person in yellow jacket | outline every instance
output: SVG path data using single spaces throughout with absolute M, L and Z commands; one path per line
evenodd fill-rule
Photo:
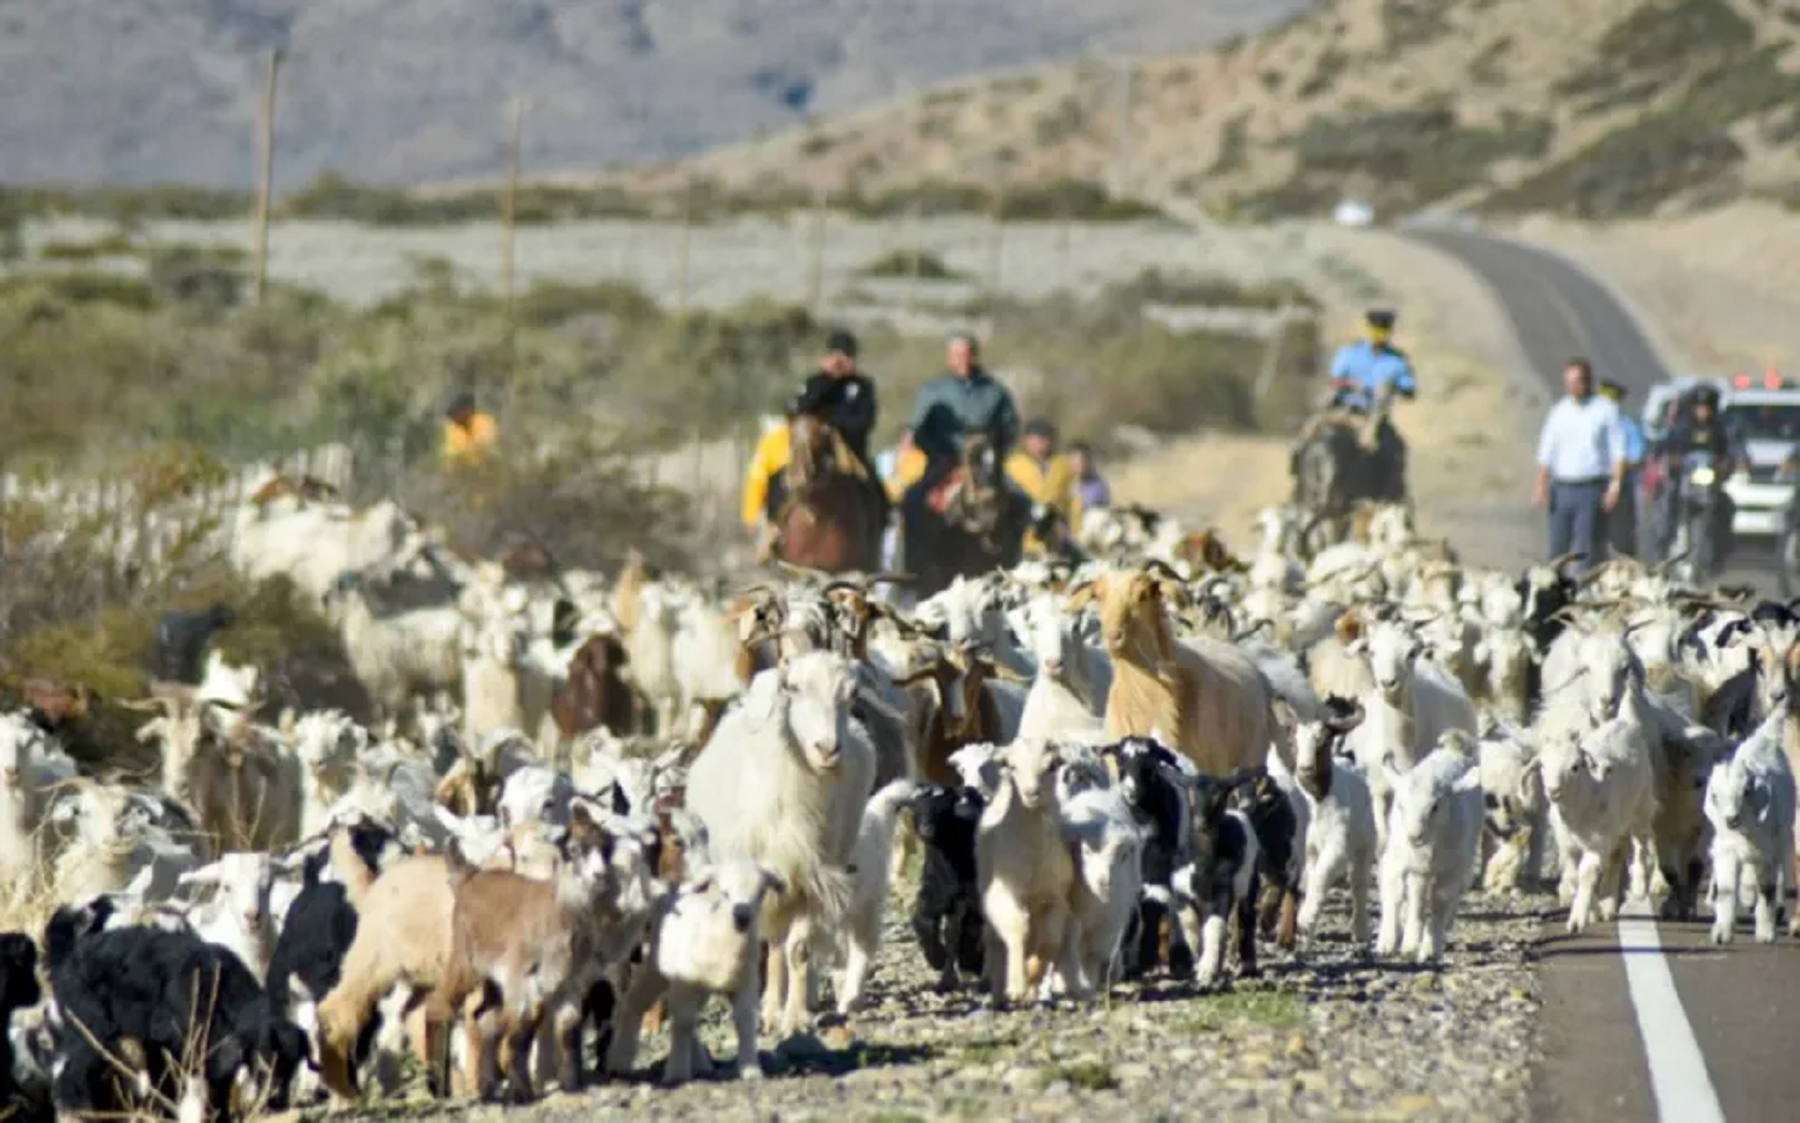
M 465 467 L 477 463 L 490 454 L 497 438 L 497 425 L 492 415 L 477 410 L 474 395 L 462 392 L 452 402 L 447 410 L 443 438 L 442 453 L 445 464 L 450 467 Z
M 1077 526 L 1080 515 L 1075 472 L 1068 458 L 1056 452 L 1057 434 L 1053 424 L 1038 418 L 1026 426 L 1019 448 L 1008 457 L 1005 467 L 1007 474 L 1036 504 L 1056 508 L 1071 527 Z M 1042 551 L 1049 546 L 1034 534 L 1027 534 L 1025 545 L 1028 552 Z

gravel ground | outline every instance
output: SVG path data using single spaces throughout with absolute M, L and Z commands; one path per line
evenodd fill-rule
M 1110 1004 L 990 1013 L 973 992 L 938 996 L 896 898 L 870 989 L 872 1006 L 845 1023 L 827 1015 L 817 1033 L 780 1045 L 761 1039 L 767 1079 L 754 1085 L 723 1078 L 666 1090 L 655 1085 L 667 1044 L 664 1035 L 646 1036 L 636 1080 L 601 1084 L 578 1096 L 551 1096 L 527 1109 L 460 1103 L 445 1112 L 417 1099 L 367 1117 L 526 1119 L 550 1123 L 601 1118 L 823 1120 L 1119 1118 L 1418 1118 L 1515 1120 L 1527 1118 L 1538 995 L 1529 957 L 1541 900 L 1469 897 L 1461 913 L 1442 969 L 1377 963 L 1351 950 L 1345 898 L 1327 909 L 1325 930 L 1311 953 L 1292 961 L 1264 944 L 1264 976 L 1206 995 L 1164 977 L 1116 988 Z M 713 1003 L 704 1036 L 716 1058 L 733 1056 L 722 1004 Z

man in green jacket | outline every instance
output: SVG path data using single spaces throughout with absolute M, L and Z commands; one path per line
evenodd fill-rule
M 923 476 L 906 490 L 902 511 L 913 511 L 959 465 L 965 433 L 985 432 L 992 440 L 997 474 L 1017 441 L 1020 428 L 1019 416 L 1011 393 L 980 366 L 978 341 L 970 333 L 958 333 L 949 339 L 946 355 L 947 371 L 927 383 L 916 395 L 910 426 L 914 445 L 927 457 Z

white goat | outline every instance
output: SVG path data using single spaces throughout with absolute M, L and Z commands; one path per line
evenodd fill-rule
M 376 706 L 388 717 L 400 714 L 412 696 L 461 686 L 461 646 L 459 639 L 464 617 L 453 605 L 407 609 L 379 616 L 365 591 L 363 574 L 347 570 L 334 584 L 332 604 L 341 607 L 340 631 L 350 666 Z
M 1070 903 L 1070 942 L 1074 943 L 1082 977 L 1077 980 L 1063 979 L 1064 990 L 1077 993 L 1110 989 L 1122 942 L 1138 910 L 1143 884 L 1142 859 L 1145 832 L 1137 822 L 1131 807 L 1117 788 L 1089 786 L 1064 799 L 1059 795 L 1064 838 L 1075 852 L 1076 876 Z
M 839 1014 L 848 1014 L 859 1007 L 868 970 L 879 950 L 892 869 L 891 856 L 898 810 L 921 788 L 914 780 L 900 779 L 888 783 L 871 797 L 865 809 L 851 860 L 853 884 L 849 913 L 837 939 L 844 967 L 843 978 L 837 994 Z
M 1773 943 L 1776 933 L 1776 913 L 1783 899 L 1794 856 L 1796 800 L 1795 780 L 1781 742 L 1788 714 L 1777 711 L 1727 759 L 1714 764 L 1706 786 L 1704 811 L 1713 828 L 1712 852 L 1714 921 L 1710 932 L 1713 943 L 1729 943 L 1733 939 L 1741 884 L 1748 879 L 1756 893 L 1755 936 L 1758 943 Z
M 271 906 L 271 894 L 276 874 L 276 863 L 267 853 L 228 853 L 210 865 L 180 876 L 182 886 L 214 888 L 214 896 L 189 911 L 189 923 L 201 938 L 232 950 L 260 981 L 266 977 L 278 930 L 278 920 Z
M 1578 934 L 1593 922 L 1597 894 L 1601 919 L 1616 915 L 1627 851 L 1632 851 L 1632 892 L 1636 895 L 1648 895 L 1650 873 L 1657 868 L 1654 837 L 1656 807 L 1653 750 L 1641 711 L 1641 693 L 1632 685 L 1621 702 L 1618 715 L 1582 738 L 1557 737 L 1540 746 L 1534 762 L 1541 773 L 1562 850 L 1564 877 L 1574 882 L 1568 930 Z
M 634 1066 L 643 1017 L 657 998 L 666 993 L 671 1027 L 670 1050 L 663 1072 L 664 1083 L 679 1083 L 710 1071 L 710 1063 L 696 1033 L 700 1011 L 708 995 L 721 994 L 730 997 L 738 1046 L 737 1069 L 740 1080 L 762 1077 L 756 1044 L 760 951 L 760 918 L 767 894 L 785 891 L 776 875 L 750 861 L 741 859 L 695 870 L 660 909 L 649 940 L 651 953 L 633 974 L 617 1018 L 605 1062 L 609 1073 L 626 1074 Z
M 1429 755 L 1405 773 L 1390 763 L 1383 763 L 1393 798 L 1380 872 L 1381 920 L 1376 949 L 1378 955 L 1412 954 L 1423 964 L 1441 958 L 1453 918 L 1464 894 L 1474 880 L 1483 820 L 1483 800 L 1473 735 L 1452 729 Z
M 729 709 L 689 770 L 686 806 L 706 824 L 711 852 L 716 859 L 749 858 L 771 871 L 785 887 L 765 901 L 764 920 L 771 949 L 763 1018 L 787 1035 L 800 1031 L 806 1019 L 810 968 L 809 945 L 814 927 L 828 932 L 842 922 L 851 897 L 851 880 L 846 871 L 873 785 L 875 752 L 848 715 L 856 686 L 855 664 L 844 657 L 809 651 L 755 677 L 741 702 Z
M 1302 904 L 1298 916 L 1298 929 L 1309 937 L 1315 928 L 1327 892 L 1347 875 L 1351 900 L 1351 931 L 1355 944 L 1365 947 L 1370 936 L 1369 897 L 1375 864 L 1379 853 L 1379 836 L 1370 788 L 1345 745 L 1346 737 L 1363 719 L 1363 711 L 1357 703 L 1332 695 L 1323 703 L 1324 717 L 1301 724 L 1295 729 L 1296 782 L 1308 810 Z
M 1001 783 L 978 823 L 976 839 L 977 879 L 987 929 L 987 963 L 994 1002 L 1024 1002 L 1041 980 L 1028 977 L 1028 962 L 1058 969 L 1076 997 L 1086 997 L 1075 942 L 1071 937 L 1070 901 L 1077 880 L 1072 855 L 1063 840 L 1056 781 L 1061 762 L 1056 747 L 1045 741 L 1016 741 L 1001 751 Z

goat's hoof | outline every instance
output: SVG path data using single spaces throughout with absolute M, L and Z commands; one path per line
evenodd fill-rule
M 759 1065 L 751 1065 L 739 1068 L 738 1079 L 746 1081 L 761 1081 L 764 1077 L 764 1073 Z
M 1710 941 L 1714 944 L 1725 944 L 1731 941 L 1732 933 L 1730 927 L 1716 924 L 1710 930 Z

